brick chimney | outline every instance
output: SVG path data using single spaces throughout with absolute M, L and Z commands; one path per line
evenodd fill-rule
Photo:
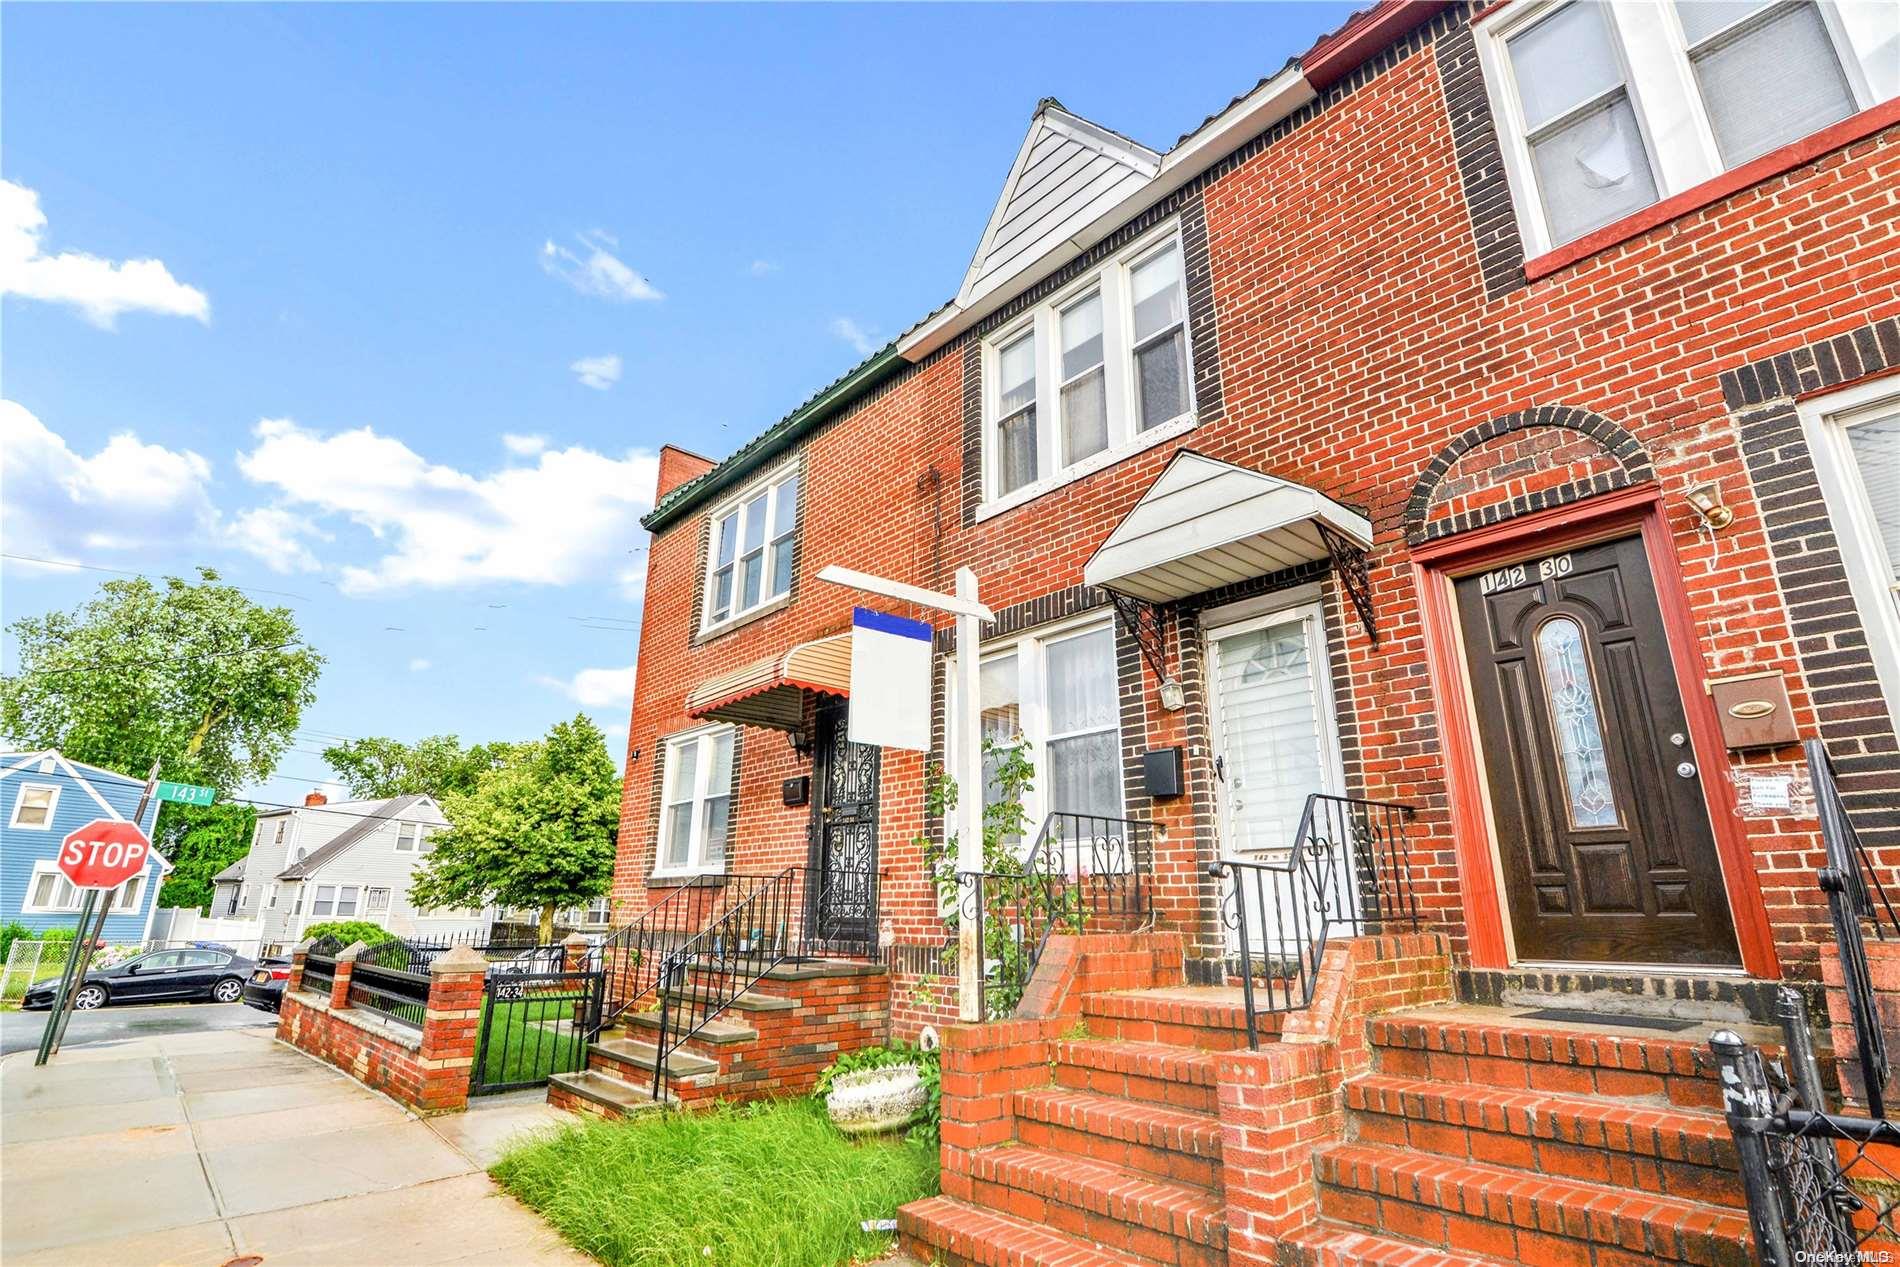
M 304 799 L 304 807 L 318 807 L 327 804 L 327 796 L 320 790 L 311 790 Z
M 661 447 L 659 455 L 657 486 L 655 494 L 656 502 L 676 488 L 710 471 L 716 464 L 713 460 L 668 444 Z

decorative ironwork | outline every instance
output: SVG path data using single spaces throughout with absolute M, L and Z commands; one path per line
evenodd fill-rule
M 822 766 L 816 821 L 818 878 L 807 895 L 809 919 L 819 938 L 840 943 L 846 953 L 864 953 L 862 947 L 876 942 L 878 807 L 882 750 L 877 746 L 850 742 L 847 707 L 833 705 L 819 712 Z
M 1379 636 L 1374 613 L 1367 552 L 1323 522 L 1315 524 L 1326 545 L 1333 569 L 1359 617 L 1362 627 L 1375 649 L 1379 644 Z
M 1121 625 L 1134 639 L 1143 658 L 1158 681 L 1164 683 L 1172 680 L 1166 669 L 1166 626 L 1172 623 L 1172 609 L 1138 598 L 1111 590 L 1106 590 Z
M 1311 1004 L 1324 951 L 1335 927 L 1354 935 L 1383 932 L 1394 926 L 1417 928 L 1420 918 L 1405 827 L 1416 812 L 1410 805 L 1309 794 L 1292 844 L 1258 861 L 1226 860 L 1209 864 L 1208 874 L 1227 881 L 1221 921 L 1235 932 L 1250 1047 L 1258 1047 L 1258 1016 L 1301 1010 Z

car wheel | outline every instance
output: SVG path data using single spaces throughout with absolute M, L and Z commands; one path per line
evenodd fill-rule
M 103 1006 L 108 1000 L 108 993 L 105 987 L 95 984 L 87 984 L 78 991 L 74 998 L 74 1008 L 81 1010 L 90 1010 Z
M 232 1003 L 238 1001 L 242 994 L 243 986 L 241 981 L 235 978 L 226 978 L 217 982 L 211 993 L 212 1000 L 219 1003 Z

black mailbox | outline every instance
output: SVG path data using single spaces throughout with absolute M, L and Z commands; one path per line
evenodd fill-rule
M 1144 793 L 1155 798 L 1166 798 L 1180 796 L 1183 790 L 1182 763 L 1182 749 L 1177 746 L 1147 751 L 1142 755 Z
M 810 777 L 801 775 L 782 781 L 782 798 L 784 806 L 802 806 L 809 803 Z

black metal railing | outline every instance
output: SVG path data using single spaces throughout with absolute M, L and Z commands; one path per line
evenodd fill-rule
M 1803 745 L 1825 849 L 1825 865 L 1818 873 L 1819 886 L 1826 894 L 1843 976 L 1843 990 L 1853 1023 L 1859 1071 L 1866 1105 L 1872 1118 L 1886 1118 L 1884 1096 L 1891 1070 L 1866 954 L 1864 929 L 1870 925 L 1877 939 L 1900 935 L 1900 920 L 1843 804 L 1832 762 L 1820 739 L 1807 739 Z
M 554 971 L 563 967 L 560 943 L 540 943 L 535 936 L 495 938 L 489 930 L 471 930 L 459 934 L 441 935 L 415 935 L 401 938 L 400 943 L 407 951 L 406 967 L 412 971 L 425 972 L 434 960 L 453 949 L 464 948 L 475 950 L 489 960 L 491 965 L 514 963 L 523 971 Z
M 773 875 L 728 874 L 718 877 L 718 884 L 693 883 L 677 886 L 633 920 L 612 932 L 591 950 L 590 965 L 604 974 L 601 1026 L 611 1026 L 625 1013 L 647 1002 L 657 990 L 667 958 L 720 918 L 724 912 L 773 879 Z
M 424 1024 L 431 984 L 430 974 L 379 964 L 367 954 L 357 960 L 351 972 L 348 999 L 351 1007 L 367 1010 L 394 1021 L 420 1030 Z
M 344 948 L 340 940 L 332 936 L 325 936 L 312 941 L 307 948 L 302 977 L 301 988 L 313 991 L 327 997 L 333 989 L 337 970 L 336 957 Z
M 572 1072 L 586 1068 L 588 1047 L 599 1027 L 603 976 L 597 969 L 494 975 L 486 977 L 475 1059 L 470 1074 L 470 1094 L 483 1094 L 544 1085 L 552 1074 Z
M 1717 1032 L 1709 1042 L 1720 1072 L 1726 1118 L 1735 1142 L 1758 1260 L 1766 1267 L 1894 1261 L 1900 1257 L 1900 1199 L 1900 1123 L 1828 1112 L 1804 1000 L 1799 992 L 1784 986 L 1776 994 L 1785 1047 L 1781 1056 L 1772 1061 L 1732 1031 Z
M 982 961 L 981 1020 L 1012 1016 L 1053 934 L 1138 923 L 1150 914 L 1153 882 L 1153 825 L 1145 821 L 1060 811 L 1049 814 L 1018 870 L 988 871 L 964 877 L 972 882 L 960 894 L 962 917 L 974 919 Z
M 1258 859 L 1228 859 L 1208 865 L 1209 874 L 1226 882 L 1222 902 L 1223 923 L 1235 932 L 1250 1047 L 1258 1047 L 1260 1016 L 1300 1010 L 1311 1004 L 1326 946 L 1335 932 L 1356 936 L 1417 927 L 1420 919 L 1406 827 L 1416 813 L 1411 805 L 1317 794 L 1308 795 L 1292 845 L 1284 849 L 1264 851 Z

